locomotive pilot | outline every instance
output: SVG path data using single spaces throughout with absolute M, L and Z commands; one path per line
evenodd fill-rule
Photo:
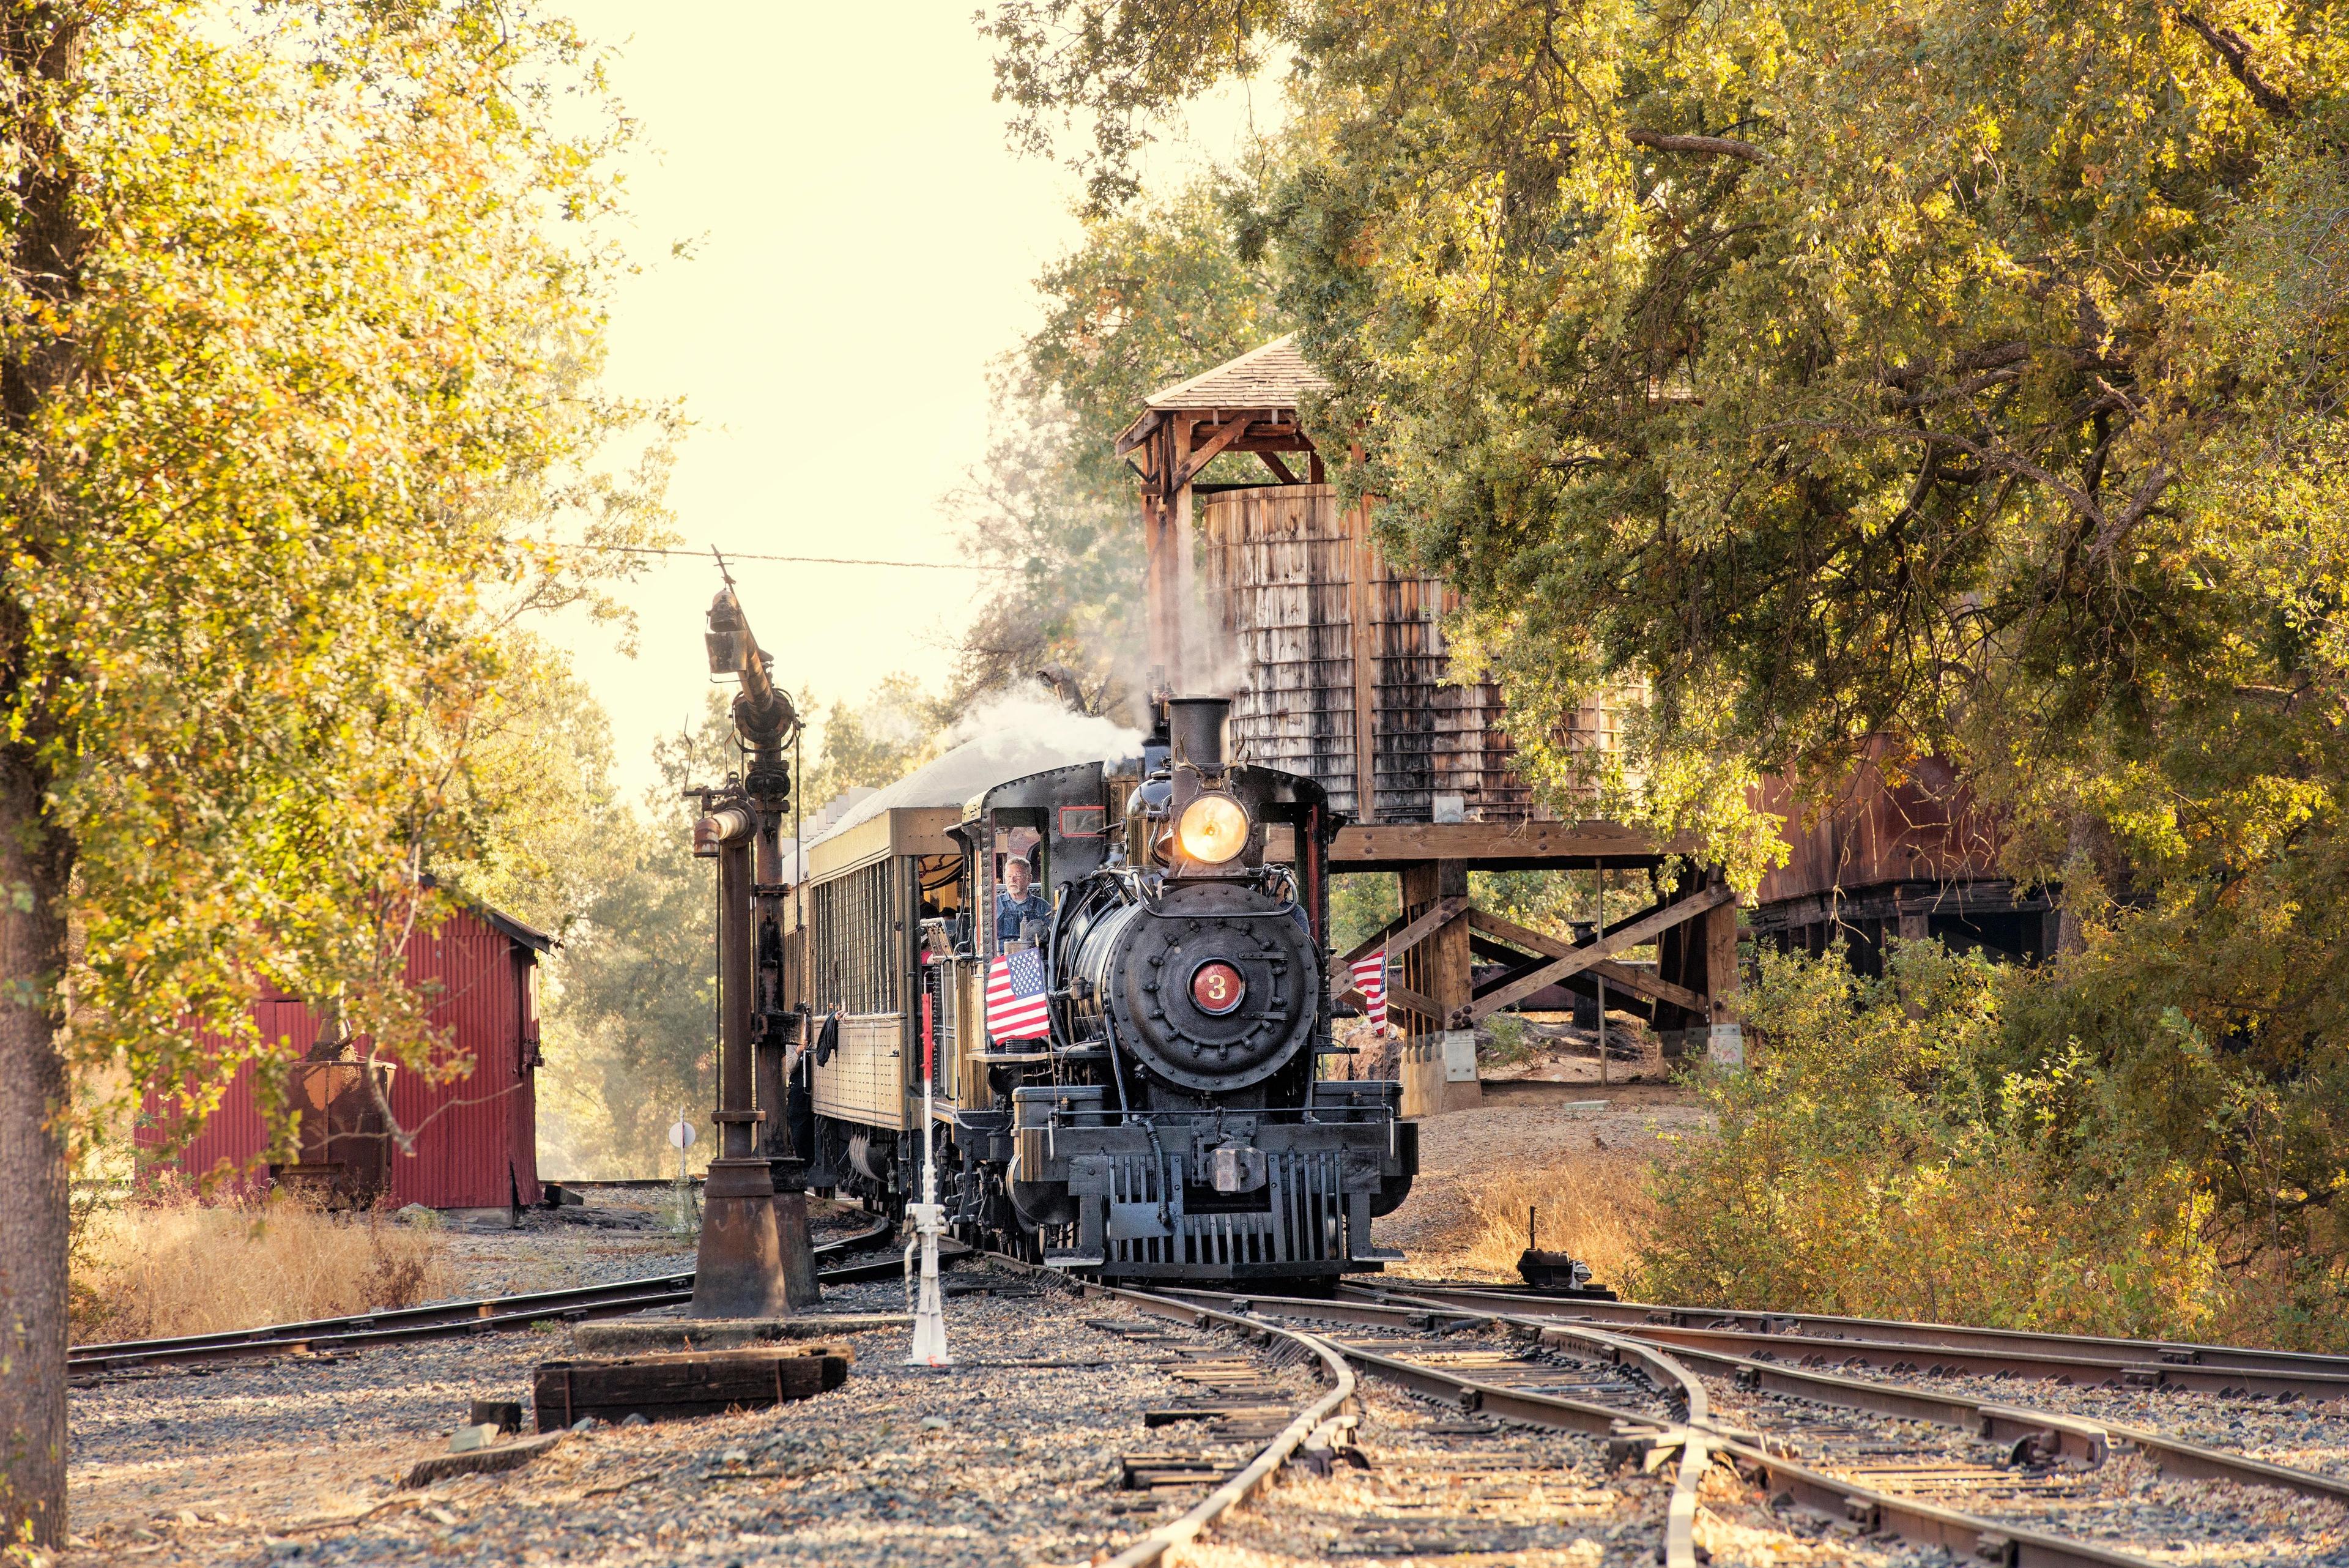
M 1023 856 L 1007 855 L 1002 870 L 1003 886 L 997 893 L 995 910 L 996 935 L 999 943 L 1019 940 L 1024 921 L 1044 921 L 1050 919 L 1050 909 L 1048 900 L 1033 884 L 1033 870 Z

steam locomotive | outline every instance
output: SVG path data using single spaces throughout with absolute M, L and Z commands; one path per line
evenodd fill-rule
M 895 1208 L 917 1186 L 926 1129 L 951 1221 L 963 1235 L 1103 1278 L 1309 1281 L 1374 1269 L 1401 1256 L 1372 1242 L 1371 1221 L 1403 1200 L 1417 1168 L 1417 1125 L 1401 1117 L 1401 1085 L 1334 1076 L 1328 971 L 1327 850 L 1338 825 L 1312 779 L 1226 761 L 1224 699 L 1165 699 L 1137 759 L 1102 762 L 1100 743 L 1011 735 L 972 742 L 854 807 L 810 841 L 773 961 L 803 1023 L 789 1098 L 793 1146 L 808 1162 L 805 1181 Z M 1018 864 L 1030 870 L 1043 898 L 998 898 Z M 924 1078 L 936 1085 L 924 1129 Z

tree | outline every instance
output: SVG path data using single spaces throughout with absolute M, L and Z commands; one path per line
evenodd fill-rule
M 2190 1159 L 2231 1248 L 2308 1258 L 2336 1306 L 2349 1250 L 2338 1150 L 2349 1127 L 2349 1004 L 2327 978 L 2349 967 L 2344 742 L 2349 537 L 2337 372 L 2349 311 L 2340 146 L 2346 30 L 2333 11 L 2300 5 L 2122 6 L 2088 0 L 1566 9 L 1528 0 L 1462 11 L 1319 0 L 1206 15 L 1176 0 L 1142 0 L 1085 28 L 1003 27 L 1008 78 L 1057 109 L 1107 117 L 1183 92 L 1234 51 L 1296 50 L 1288 173 L 1244 227 L 1279 258 L 1283 299 L 1336 389 L 1318 420 L 1358 434 L 1370 457 L 1342 480 L 1380 496 L 1389 545 L 1463 590 L 1462 639 L 1503 680 L 1523 759 L 1554 794 L 1597 784 L 1607 812 L 1701 836 L 1748 887 L 1778 846 L 1751 785 L 1770 772 L 1827 786 L 1869 745 L 1949 757 L 2009 827 L 2006 870 L 2060 882 L 2075 952 L 2008 1037 L 2018 1065 L 2036 1069 L 2071 1032 L 2086 1043 L 2117 1147 L 2144 1160 Z M 1565 711 L 1600 692 L 1625 693 L 1627 750 L 1608 763 L 1557 744 Z M 998 16 L 1067 20 L 1065 8 L 1014 4 Z M 1197 71 L 1143 69 L 1190 45 Z
M 846 788 L 884 788 L 930 759 L 953 711 L 950 703 L 929 696 L 916 679 L 902 672 L 883 679 L 858 706 L 837 700 L 811 715 L 816 719 L 813 757 L 800 783 L 799 798 L 802 813 L 817 812 Z
M 948 500 L 976 563 L 1001 576 L 965 639 L 956 686 L 960 699 L 1042 682 L 1072 711 L 1093 715 L 1128 715 L 1144 685 L 1140 608 L 1143 561 L 1134 483 L 1113 444 L 1150 392 L 1260 345 L 1281 332 L 1268 267 L 1241 260 L 1222 204 L 1241 183 L 1195 182 L 1171 198 L 1088 221 L 1081 244 L 1039 278 L 1047 320 L 999 369 L 994 381 L 999 415 L 987 460 Z M 1206 477 L 1226 481 L 1255 470 L 1255 459 L 1217 457 Z
M 669 1156 L 665 1131 L 678 1107 L 707 1105 L 713 1091 L 715 975 L 712 865 L 691 856 L 689 784 L 714 783 L 740 767 L 730 709 L 712 692 L 697 724 L 657 743 L 654 757 L 660 779 L 634 811 L 623 808 L 587 816 L 578 836 L 563 837 L 543 873 L 557 886 L 582 885 L 591 889 L 551 969 L 546 1137 L 573 1170 L 635 1176 L 662 1168 Z M 947 709 L 903 674 L 885 679 L 862 703 L 806 701 L 820 722 L 796 790 L 802 809 L 812 815 L 846 787 L 885 787 L 933 755 Z
M 287 8 L 241 17 L 135 1 L 60 3 L 15 7 L 0 24 L 0 138 L 10 171 L 0 223 L 0 1521 L 14 1545 L 45 1549 L 64 1540 L 66 1170 L 69 1139 L 123 1114 L 119 1096 L 69 1100 L 68 1079 L 158 1087 L 200 1116 L 241 1058 L 266 1059 L 247 1007 L 263 984 L 332 1001 L 374 1049 L 420 1063 L 434 1041 L 399 966 L 406 933 L 446 909 L 422 873 L 479 851 L 485 828 L 471 741 L 507 670 L 502 615 L 572 568 L 538 526 L 642 536 L 629 508 L 552 517 L 601 436 L 634 414 L 595 398 L 604 131 L 557 132 L 552 112 L 564 88 L 598 101 L 593 62 L 560 24 L 471 5 Z M 199 1031 L 236 1043 L 225 1060 L 200 1044 Z
M 595 835 L 578 845 L 573 865 L 595 888 L 552 967 L 546 1083 L 549 1092 L 549 1141 L 580 1169 L 636 1176 L 663 1168 L 667 1127 L 677 1109 L 708 1104 L 714 1090 L 715 1014 L 714 871 L 690 853 L 693 805 L 682 794 L 688 785 L 716 783 L 738 766 L 730 708 L 712 691 L 697 725 L 656 743 L 655 763 L 661 781 L 644 794 L 641 813 L 622 808 L 598 819 Z

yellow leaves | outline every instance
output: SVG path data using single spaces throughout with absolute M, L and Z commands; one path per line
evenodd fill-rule
M 235 36 L 160 9 L 92 41 L 93 86 L 78 148 L 98 230 L 79 296 L 17 327 L 68 339 L 90 373 L 0 438 L 0 504 L 16 524 L 0 573 L 25 617 L 24 683 L 5 694 L 8 730 L 44 737 L 56 821 L 78 846 L 77 915 L 88 938 L 76 971 L 72 1046 L 82 1060 L 120 1059 L 131 1077 L 217 1087 L 220 1061 L 195 1044 L 199 1020 L 226 1029 L 264 978 L 306 995 L 345 990 L 359 1025 L 394 1054 L 431 1044 L 398 976 L 398 927 L 426 909 L 414 873 L 476 848 L 485 827 L 466 738 L 500 678 L 496 604 L 483 592 L 580 591 L 505 535 L 543 528 L 599 438 L 635 410 L 601 402 L 583 382 L 597 356 L 596 247 L 573 245 L 543 201 L 599 211 L 592 147 L 556 136 L 437 22 L 410 26 L 388 53 L 381 39 L 274 13 Z M 515 71 L 552 69 L 526 24 L 510 60 Z M 365 57 L 367 73 L 313 75 L 305 60 Z

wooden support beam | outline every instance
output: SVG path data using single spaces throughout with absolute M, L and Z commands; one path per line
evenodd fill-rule
M 1139 418 L 1117 439 L 1114 449 L 1115 453 L 1122 456 L 1144 444 L 1156 433 L 1166 421 L 1166 414 L 1162 410 L 1152 410 Z
M 1293 472 L 1283 462 L 1276 452 L 1270 450 L 1259 448 L 1256 452 L 1260 460 L 1284 485 L 1293 485 L 1300 483 Z
M 1174 692 L 1187 691 L 1187 669 L 1193 630 L 1188 624 L 1194 598 L 1192 581 L 1195 566 L 1193 531 L 1193 493 L 1189 480 L 1192 421 L 1179 417 L 1170 422 L 1170 447 L 1165 472 L 1178 482 L 1172 484 L 1171 528 L 1162 531 L 1170 570 L 1163 574 L 1164 594 L 1161 609 L 1168 627 L 1165 676 Z
M 1473 1000 L 1466 1011 L 1469 1023 L 1479 1020 L 1546 986 L 1647 941 L 1664 929 L 1682 924 L 1723 903 L 1734 903 L 1734 891 L 1725 886 L 1719 885 L 1662 907 L 1588 943 L 1578 945 L 1568 956 L 1552 960 L 1537 969 Z
M 1242 436 L 1247 428 L 1247 421 L 1243 418 L 1232 420 L 1217 427 L 1203 444 L 1185 457 L 1175 474 L 1175 483 L 1178 487 L 1188 487 L 1213 459 Z
M 1369 507 L 1366 501 L 1347 513 L 1345 522 L 1352 539 L 1350 602 L 1353 711 L 1353 753 L 1356 792 L 1354 816 L 1358 824 L 1368 825 L 1376 822 L 1374 697 L 1378 653 L 1376 561 L 1370 531 Z
M 1702 1012 L 1707 1004 L 1703 995 L 1635 968 L 1610 961 L 1600 961 L 1588 965 L 1584 971 L 1652 1002 L 1661 1002 Z M 1480 910 L 1470 912 L 1472 925 L 1542 957 L 1561 958 L 1574 956 L 1576 948 Z M 1507 961 L 1523 955 L 1513 954 L 1497 943 L 1478 940 L 1475 945 L 1487 950 L 1487 956 Z
M 1469 910 L 1469 900 L 1465 895 L 1455 895 L 1442 898 L 1392 935 L 1387 942 L 1388 958 L 1392 961 L 1419 943 L 1429 935 Z
M 1613 823 L 1588 821 L 1579 823 L 1356 824 L 1340 828 L 1331 847 L 1330 863 L 1337 870 L 1440 859 L 1458 859 L 1473 862 L 1547 860 L 1588 862 L 1603 859 L 1619 865 L 1652 863 L 1670 854 L 1685 852 L 1688 846 L 1678 842 L 1661 843 L 1630 828 Z
M 1712 1024 L 1722 1025 L 1737 1022 L 1735 1000 L 1740 982 L 1736 950 L 1736 909 L 1733 903 L 1709 909 L 1702 927 L 1709 1007 L 1703 1013 Z
M 1444 1010 L 1439 1002 L 1420 992 L 1391 981 L 1387 992 L 1387 1004 L 1390 1013 L 1399 1009 L 1427 1020 L 1433 1028 L 1444 1027 Z

